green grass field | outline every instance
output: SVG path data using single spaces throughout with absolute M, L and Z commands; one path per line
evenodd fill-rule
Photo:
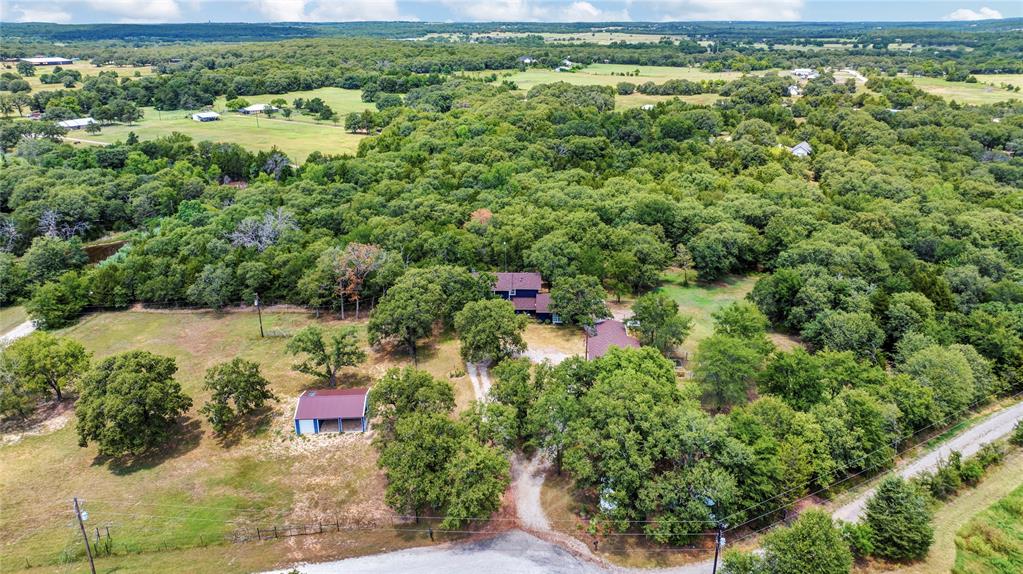
M 709 72 L 695 67 L 639 66 L 616 64 L 594 64 L 574 72 L 558 72 L 551 69 L 531 68 L 524 71 L 512 71 L 498 72 L 499 78 L 514 81 L 520 89 L 527 90 L 537 85 L 562 81 L 575 85 L 602 85 L 613 86 L 624 81 L 639 85 L 650 80 L 659 84 L 671 79 L 687 79 L 693 81 L 708 79 L 732 80 L 743 76 L 738 72 Z M 639 75 L 633 76 L 612 75 L 612 73 L 632 73 L 639 69 Z
M 326 87 L 313 90 L 298 91 L 281 94 L 266 94 L 247 96 L 242 97 L 251 104 L 268 103 L 273 99 L 284 98 L 290 107 L 295 99 L 300 98 L 307 100 L 319 97 L 336 112 L 342 119 L 341 125 L 346 114 L 353 112 L 360 112 L 366 109 L 375 109 L 374 104 L 361 101 L 362 91 L 332 87 Z M 294 121 L 299 121 L 321 125 L 333 125 L 331 121 L 322 121 L 300 113 L 296 109 L 289 120 Z M 225 113 L 226 98 L 222 96 L 215 99 L 214 108 L 217 112 Z M 281 118 L 281 114 L 276 114 L 274 118 Z
M 23 307 L 19 306 L 12 306 L 0 308 L 0 335 L 2 335 L 11 329 L 24 322 L 28 318 L 27 313 Z
M 338 124 L 329 121 L 320 121 L 296 112 L 288 119 L 277 113 L 271 119 L 264 115 L 248 116 L 226 111 L 223 96 L 215 101 L 214 109 L 221 113 L 221 120 L 213 122 L 196 122 L 190 118 L 193 111 L 159 111 L 151 107 L 143 108 L 144 119 L 131 126 L 121 124 L 103 127 L 101 134 L 90 135 L 82 131 L 71 132 L 68 137 L 108 143 L 124 140 L 131 131 L 143 140 L 155 139 L 177 132 L 190 136 L 196 141 L 204 140 L 237 143 L 253 151 L 268 150 L 275 146 L 285 152 L 294 161 L 301 163 L 314 151 L 330 154 L 354 154 L 363 136 L 344 131 L 344 116 L 351 112 L 358 112 L 373 106 L 361 101 L 361 91 L 327 87 L 319 89 L 278 94 L 268 94 L 244 97 L 252 104 L 267 103 L 274 98 L 284 98 L 290 106 L 294 99 L 320 97 L 340 116 Z
M 974 517 L 956 533 L 956 550 L 955 565 L 952 571 L 956 574 L 1015 574 L 1023 571 L 1023 484 L 1008 495 Z
M 696 272 L 689 271 L 689 285 L 685 287 L 681 271 L 666 271 L 662 276 L 663 284 L 657 289 L 679 303 L 680 313 L 693 318 L 693 328 L 683 347 L 686 351 L 694 352 L 698 343 L 713 333 L 713 321 L 712 314 L 728 304 L 741 300 L 752 290 L 757 280 L 757 276 L 730 276 L 709 284 L 695 282 Z
M 145 118 L 131 126 L 122 124 L 103 127 L 100 134 L 88 134 L 81 130 L 71 132 L 67 137 L 109 143 L 125 140 L 130 132 L 134 132 L 141 140 L 155 139 L 177 132 L 187 135 L 197 141 L 204 140 L 235 143 L 253 151 L 268 150 L 275 146 L 284 152 L 294 161 L 301 163 L 314 151 L 330 154 L 355 153 L 361 140 L 365 136 L 347 133 L 343 128 L 343 123 L 335 126 L 331 123 L 317 124 L 296 119 L 286 120 L 277 116 L 270 118 L 227 113 L 222 114 L 221 120 L 212 122 L 197 122 L 190 118 L 191 112 L 184 111 L 158 112 L 152 108 L 144 108 Z
M 302 537 L 301 541 L 215 545 L 223 537 L 259 526 L 315 523 L 320 520 L 356 518 L 366 524 L 389 524 L 393 515 L 383 502 L 384 479 L 375 464 L 377 454 L 366 435 L 323 435 L 312 440 L 295 437 L 291 419 L 297 394 L 315 384 L 313 378 L 293 372 L 284 337 L 259 338 L 257 318 L 253 313 L 125 312 L 90 315 L 59 334 L 77 339 L 93 353 L 95 359 L 138 348 L 176 358 L 177 379 L 194 403 L 172 444 L 165 450 L 137 463 L 119 463 L 98 458 L 95 445 L 79 448 L 70 410 L 46 420 L 44 429 L 8 430 L 0 444 L 0 490 L 4 509 L 0 513 L 0 569 L 6 572 L 30 565 L 63 572 L 61 561 L 85 556 L 69 512 L 71 497 L 84 498 L 90 527 L 109 528 L 117 552 L 142 552 L 145 560 L 133 556 L 104 558 L 108 571 L 181 572 L 180 555 L 187 554 L 210 565 L 207 572 L 238 572 L 267 569 L 290 559 L 350 555 L 430 542 L 386 527 L 370 532 L 340 533 L 327 546 L 320 537 Z M 197 411 L 209 395 L 201 387 L 206 368 L 237 356 L 258 362 L 280 400 L 271 416 L 246 433 L 224 442 L 216 438 Z M 419 367 L 453 383 L 459 405 L 467 403 L 472 392 L 467 376 L 449 377 L 461 367 L 457 340 L 443 337 L 423 349 Z M 344 375 L 343 386 L 369 385 L 390 367 L 411 363 L 407 355 L 368 351 L 368 362 Z M 266 331 L 292 332 L 316 320 L 307 314 L 263 312 Z M 345 322 L 365 336 L 365 320 Z M 245 558 L 225 564 L 219 557 L 245 553 Z M 326 327 L 341 325 L 337 321 L 319 320 Z M 85 563 L 77 562 L 70 571 L 82 571 Z M 301 545 L 310 549 L 295 555 Z
M 1023 74 L 1003 74 L 999 75 L 977 75 L 978 83 L 950 82 L 940 78 L 920 77 L 913 77 L 909 78 L 916 86 L 928 93 L 936 95 L 965 104 L 989 104 L 1014 99 L 1018 100 L 1023 99 L 1023 93 L 1009 91 L 997 86 L 1003 82 L 1010 83 L 1016 85 L 1023 85 Z
M 730 304 L 744 299 L 753 288 L 759 277 L 755 275 L 743 276 L 729 276 L 711 283 L 699 283 L 695 282 L 696 272 L 689 271 L 689 285 L 685 287 L 681 271 L 670 270 L 662 273 L 662 285 L 656 290 L 669 296 L 679 304 L 680 313 L 693 318 L 693 326 L 689 336 L 683 344 L 681 349 L 694 354 L 700 341 L 711 335 L 714 328 L 713 313 Z M 801 344 L 796 338 L 787 335 L 771 332 L 768 337 L 782 350 L 787 350 Z
M 133 77 L 136 71 L 141 75 L 153 74 L 153 69 L 149 66 L 138 67 L 124 66 L 109 66 L 97 67 L 87 61 L 79 61 L 72 64 L 60 66 L 64 69 L 76 70 L 81 72 L 84 77 L 97 75 L 102 71 L 116 71 L 119 77 Z M 35 75 L 23 78 L 29 83 L 33 92 L 64 89 L 63 84 L 43 84 L 40 80 L 40 76 L 53 72 L 55 66 L 36 66 Z M 4 71 L 15 71 L 15 63 L 3 63 Z

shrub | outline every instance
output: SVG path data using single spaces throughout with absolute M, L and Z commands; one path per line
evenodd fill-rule
M 1014 430 L 1009 440 L 1013 445 L 1023 446 L 1023 419 L 1015 424 Z

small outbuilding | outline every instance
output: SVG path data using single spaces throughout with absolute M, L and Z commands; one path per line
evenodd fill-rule
M 248 115 L 260 113 L 265 113 L 269 111 L 275 112 L 279 109 L 275 107 L 268 104 L 252 104 L 252 105 L 239 109 L 238 111 L 243 114 Z
M 61 121 L 57 122 L 59 126 L 69 130 L 82 129 L 89 125 L 98 123 L 93 118 L 89 117 L 81 118 Z
M 637 339 L 629 335 L 625 324 L 617 320 L 605 320 L 597 323 L 591 328 L 587 328 L 586 339 L 586 360 L 594 360 L 606 354 L 612 347 L 625 348 L 639 348 L 640 344 Z
M 807 141 L 803 141 L 791 148 L 790 147 L 790 151 L 794 156 L 801 157 L 806 157 L 812 154 L 812 147 Z
M 73 63 L 71 59 L 60 57 L 52 57 L 38 56 L 36 57 L 21 58 L 20 61 L 29 63 L 35 66 L 62 65 L 69 65 Z
M 196 113 L 191 115 L 191 119 L 195 121 L 202 122 L 216 121 L 220 119 L 220 114 L 216 112 L 210 111 Z
M 299 398 L 294 420 L 296 435 L 326 433 L 365 432 L 367 428 L 368 388 L 353 388 L 351 389 L 319 389 L 305 391 Z

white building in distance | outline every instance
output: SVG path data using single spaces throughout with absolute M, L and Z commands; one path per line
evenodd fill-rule
M 792 70 L 792 74 L 799 78 L 804 80 L 808 80 L 815 79 L 819 77 L 819 73 L 815 70 L 807 68 L 797 68 Z
M 58 126 L 71 130 L 77 129 L 81 129 L 89 125 L 98 123 L 93 118 L 89 117 L 79 118 L 70 120 L 58 121 Z
M 20 61 L 29 63 L 35 66 L 62 65 L 69 65 L 73 63 L 71 59 L 60 57 L 46 57 L 41 56 L 37 57 L 20 58 Z

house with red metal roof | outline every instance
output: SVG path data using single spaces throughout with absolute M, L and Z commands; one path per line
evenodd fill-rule
M 330 432 L 365 432 L 367 428 L 368 388 L 353 388 L 351 389 L 318 389 L 305 391 L 299 398 L 294 420 L 296 433 L 300 435 Z
M 628 334 L 626 326 L 623 322 L 615 320 L 604 320 L 596 323 L 593 327 L 586 330 L 586 360 L 594 360 L 606 354 L 613 347 L 624 348 L 639 348 L 640 344 L 637 339 Z

